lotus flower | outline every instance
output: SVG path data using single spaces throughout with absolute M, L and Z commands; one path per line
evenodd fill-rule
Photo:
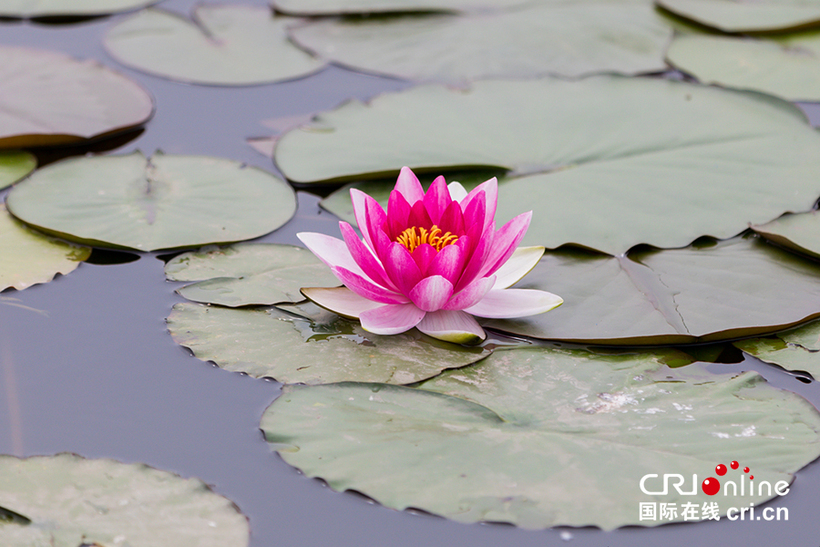
M 426 194 L 413 171 L 404 166 L 390 195 L 387 212 L 371 197 L 353 188 L 351 194 L 356 220 L 365 240 L 360 240 L 349 223 L 339 222 L 344 241 L 320 233 L 298 233 L 300 240 L 331 269 L 345 287 L 331 288 L 303 288 L 302 293 L 317 304 L 345 317 L 359 319 L 364 330 L 381 335 L 399 334 L 413 328 L 438 339 L 465 344 L 478 343 L 486 338 L 486 334 L 473 316 L 489 318 L 515 318 L 546 312 L 563 303 L 561 298 L 545 291 L 509 288 L 533 268 L 544 253 L 544 246 L 515 249 L 529 226 L 532 212 L 520 214 L 496 232 L 494 219 L 497 200 L 497 180 L 493 177 L 468 193 L 457 181 L 447 185 L 442 175 L 435 179 Z

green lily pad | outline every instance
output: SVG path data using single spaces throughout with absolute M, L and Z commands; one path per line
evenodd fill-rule
M 90 256 L 91 249 L 52 239 L 30 229 L 9 215 L 4 204 L 0 203 L 0 291 L 13 287 L 18 290 L 22 290 L 32 285 L 51 281 L 57 273 L 65 275 L 76 269 L 80 263 Z
M 153 114 L 153 101 L 149 94 L 134 82 L 94 61 L 80 61 L 61 53 L 20 47 L 0 46 L 0 140 L 0 148 L 23 148 L 37 146 L 76 144 L 85 140 L 111 136 L 137 127 L 145 123 Z
M 100 16 L 135 9 L 155 3 L 159 0 L 21 0 L 0 0 L 0 16 L 18 18 L 53 17 Z
M 751 467 L 756 483 L 790 481 L 790 475 L 820 455 L 820 414 L 806 401 L 793 393 L 770 387 L 757 373 L 713 374 L 695 364 L 671 370 L 662 364 L 675 354 L 598 355 L 577 350 L 534 348 L 498 351 L 477 365 L 444 373 L 415 389 L 377 384 L 349 383 L 312 387 L 288 386 L 262 417 L 261 428 L 283 459 L 310 477 L 322 477 L 333 490 L 356 490 L 393 509 L 418 508 L 462 522 L 499 521 L 534 529 L 560 525 L 612 527 L 657 524 L 638 519 L 640 502 L 694 503 L 717 502 L 723 515 L 729 507 L 761 502 L 772 495 L 708 496 L 700 490 L 700 479 L 713 476 L 716 464 L 737 460 Z M 643 475 L 677 473 L 685 477 L 685 491 L 698 489 L 691 497 L 671 490 L 667 495 L 645 495 L 639 487 Z M 740 482 L 738 470 L 719 479 Z M 660 484 L 649 482 L 650 492 Z
M 633 74 L 665 70 L 663 54 L 672 36 L 672 29 L 659 18 L 650 2 L 630 0 L 598 2 L 573 2 L 538 4 L 507 11 L 484 12 L 462 15 L 445 14 L 368 19 L 325 19 L 292 29 L 290 34 L 298 45 L 331 61 L 359 70 L 414 80 L 458 81 L 492 77 L 525 77 L 550 73 L 570 76 L 606 72 Z
M 18 181 L 27 175 L 36 168 L 37 162 L 36 157 L 25 151 L 0 151 L 0 190 Z
M 169 262 L 165 268 L 166 278 L 171 281 L 198 281 L 193 284 L 182 287 L 177 292 L 188 300 L 231 307 L 297 302 L 305 300 L 299 289 L 308 286 L 335 287 L 341 284 L 327 266 L 306 249 L 290 245 L 249 243 L 182 254 Z
M 564 304 L 550 313 L 510 320 L 487 320 L 484 325 L 519 335 L 589 343 L 622 344 L 670 344 L 715 341 L 770 333 L 790 327 L 820 315 L 820 265 L 774 247 L 752 236 L 707 245 L 675 250 L 631 252 L 627 257 L 609 257 L 572 251 L 546 253 L 537 267 L 514 287 L 548 290 L 564 297 Z
M 739 349 L 765 362 L 777 365 L 787 370 L 805 372 L 816 379 L 820 379 L 820 322 L 815 321 L 795 329 L 777 333 L 772 337 L 741 340 L 732 343 Z
M 23 221 L 49 233 L 90 245 L 147 251 L 244 240 L 260 236 L 278 228 L 292 217 L 296 208 L 295 193 L 284 181 L 267 172 L 224 159 L 201 156 L 163 155 L 160 151 L 148 160 L 140 151 L 128 155 L 73 158 L 40 169 L 10 192 L 7 201 L 10 212 Z
M 465 11 L 509 8 L 527 4 L 531 0 L 271 0 L 271 5 L 280 12 L 314 16 L 319 15 L 362 14 L 376 13 L 460 12 Z
M 167 320 L 169 331 L 177 343 L 190 349 L 198 359 L 214 362 L 222 368 L 256 377 L 271 377 L 283 383 L 317 384 L 349 380 L 398 384 L 414 383 L 439 374 L 442 370 L 474 363 L 490 354 L 488 349 L 473 347 L 469 348 L 435 340 L 414 330 L 399 335 L 381 336 L 364 331 L 357 322 L 348 321 L 310 304 L 293 310 L 302 317 L 274 308 L 256 308 L 234 309 L 188 303 L 176 304 Z
M 785 247 L 816 258 L 820 258 L 820 219 L 816 210 L 801 214 L 785 215 L 773 221 L 763 225 L 752 226 L 753 230 L 767 239 Z
M 288 179 L 304 183 L 355 180 L 388 176 L 394 180 L 401 165 L 437 175 L 466 165 L 515 170 L 500 184 L 497 220 L 501 223 L 526 210 L 533 209 L 533 220 L 522 244 L 555 248 L 568 242 L 617 255 L 642 242 L 663 248 L 685 246 L 701 235 L 730 238 L 753 224 L 767 222 L 787 211 L 809 211 L 820 193 L 820 136 L 794 106 L 779 99 L 755 93 L 730 91 L 659 79 L 597 77 L 575 82 L 554 79 L 476 82 L 468 92 L 429 85 L 379 96 L 367 104 L 352 101 L 280 137 L 275 154 L 276 163 Z
M 722 85 L 729 87 L 754 90 L 779 96 L 790 101 L 820 101 L 820 31 L 805 33 L 767 39 L 737 38 L 719 36 L 693 35 L 677 36 L 667 52 L 667 60 L 677 68 L 696 77 L 701 83 Z
M 656 0 L 657 4 L 679 16 L 686 18 L 706 26 L 730 33 L 753 32 L 794 29 L 820 22 L 820 0 L 757 0 L 753 1 L 739 0 Z
M 301 20 L 272 14 L 270 9 L 262 7 L 219 5 L 198 5 L 194 10 L 191 21 L 168 11 L 157 9 L 147 9 L 111 28 L 106 35 L 104 43 L 109 53 L 124 64 L 142 71 L 179 81 L 202 84 L 227 85 L 248 85 L 274 82 L 304 77 L 323 68 L 326 64 L 297 48 L 287 39 L 287 27 Z
M 52 547 L 105 546 L 206 547 L 247 546 L 249 539 L 248 521 L 230 500 L 216 494 L 199 479 L 187 479 L 140 464 L 127 464 L 107 459 L 91 460 L 72 454 L 59 454 L 55 456 L 39 456 L 21 459 L 10 456 L 0 456 L 0 532 L 4 547 L 48 546 Z M 12 516 L 7 519 L 2 518 L 3 508 Z

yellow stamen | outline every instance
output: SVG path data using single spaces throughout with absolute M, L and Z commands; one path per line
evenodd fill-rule
M 419 227 L 410 227 L 403 231 L 396 239 L 397 242 L 404 246 L 412 253 L 418 246 L 424 244 L 429 244 L 438 251 L 441 251 L 443 247 L 453 244 L 458 240 L 458 236 L 446 231 L 442 236 L 442 230 L 434 224 L 429 231 L 427 229 Z

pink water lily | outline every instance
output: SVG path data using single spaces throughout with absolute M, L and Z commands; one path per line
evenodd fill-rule
M 414 327 L 435 338 L 463 344 L 476 343 L 486 338 L 486 334 L 473 316 L 489 318 L 515 318 L 546 312 L 560 305 L 562 298 L 545 291 L 509 288 L 533 268 L 544 253 L 544 247 L 516 248 L 530 224 L 531 212 L 520 214 L 496 232 L 494 219 L 497 200 L 497 180 L 493 177 L 469 193 L 457 182 L 447 185 L 442 175 L 435 179 L 426 194 L 413 171 L 404 166 L 390 195 L 387 212 L 371 197 L 353 188 L 351 194 L 356 219 L 364 239 L 360 240 L 349 223 L 339 222 L 344 241 L 320 233 L 299 233 L 300 240 L 328 266 L 345 286 L 336 288 L 304 288 L 303 294 L 319 305 L 343 316 L 360 320 L 363 328 L 372 333 L 386 335 L 401 333 Z

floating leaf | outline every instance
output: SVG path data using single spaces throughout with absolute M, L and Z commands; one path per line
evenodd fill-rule
M 334 287 L 341 284 L 329 268 L 306 249 L 290 245 L 249 243 L 233 245 L 229 247 L 185 253 L 168 262 L 165 268 L 166 277 L 172 281 L 199 281 L 181 288 L 177 292 L 188 300 L 232 307 L 251 305 L 270 305 L 279 303 L 298 302 L 306 299 L 300 292 L 301 287 Z
M 669 62 L 682 71 L 694 76 L 703 83 L 761 91 L 794 101 L 820 101 L 820 32 L 814 32 L 764 39 L 740 38 L 700 35 L 685 35 L 676 37 L 667 53 Z
M 47 237 L 28 228 L 8 214 L 5 206 L 0 202 L 0 292 L 11 287 L 22 290 L 32 285 L 51 281 L 57 273 L 65 275 L 76 269 L 80 263 L 90 256 L 91 249 L 70 244 Z
M 376 384 L 346 383 L 313 387 L 289 386 L 264 414 L 260 426 L 281 457 L 309 477 L 322 477 L 334 490 L 356 490 L 393 509 L 418 508 L 462 522 L 499 521 L 534 529 L 560 525 L 612 527 L 653 523 L 639 520 L 639 502 L 697 503 L 716 500 L 723 514 L 730 507 L 758 503 L 774 494 L 706 496 L 691 476 L 709 477 L 718 463 L 738 460 L 754 469 L 755 483 L 784 481 L 820 454 L 820 415 L 809 403 L 792 393 L 771 387 L 757 373 L 711 374 L 696 364 L 673 370 L 662 365 L 667 358 L 678 359 L 674 354 L 600 355 L 579 351 L 532 348 L 498 351 L 477 365 L 447 372 L 416 389 Z M 685 490 L 697 489 L 696 495 L 645 495 L 639 487 L 643 475 L 679 472 L 686 479 Z M 740 482 L 739 470 L 719 479 Z
M 288 39 L 286 32 L 288 26 L 301 20 L 272 14 L 270 9 L 264 7 L 217 5 L 198 5 L 193 12 L 193 22 L 170 12 L 158 9 L 147 9 L 111 28 L 105 38 L 105 45 L 110 54 L 123 63 L 139 70 L 175 80 L 203 84 L 228 85 L 245 85 L 266 83 L 300 78 L 324 68 L 324 63 L 294 46 Z
M 43 17 L 61 17 L 94 16 L 106 15 L 118 12 L 130 10 L 146 6 L 157 2 L 157 0 L 23 0 L 0 0 L 0 17 L 26 18 Z
M 357 322 L 351 322 L 311 305 L 295 310 L 302 316 L 307 308 L 310 318 L 296 316 L 274 308 L 231 309 L 197 304 L 182 303 L 176 305 L 167 320 L 169 331 L 177 343 L 189 348 L 200 359 L 214 362 L 224 369 L 245 373 L 254 377 L 272 377 L 281 382 L 315 384 L 352 380 L 398 384 L 413 383 L 439 374 L 442 370 L 474 363 L 489 354 L 489 350 L 475 347 L 468 348 L 432 339 L 414 330 L 399 335 L 381 336 L 365 332 Z
M 153 113 L 153 101 L 146 91 L 132 81 L 94 61 L 79 61 L 61 53 L 20 47 L 0 46 L 0 140 L 0 148 L 13 148 L 73 144 L 89 139 L 109 136 L 132 129 L 145 123 Z
M 735 346 L 745 352 L 765 362 L 775 364 L 787 370 L 807 372 L 816 379 L 820 379 L 820 322 L 816 321 L 798 328 L 778 333 L 774 337 L 766 338 L 747 339 L 734 342 Z
M 753 230 L 768 239 L 778 244 L 796 251 L 820 259 L 820 219 L 816 210 L 807 213 L 790 215 L 785 215 L 764 225 L 752 226 Z
M 293 216 L 296 206 L 294 192 L 287 184 L 270 173 L 225 159 L 197 156 L 163 155 L 160 151 L 148 160 L 139 151 L 128 155 L 73 158 L 42 168 L 10 192 L 7 202 L 10 212 L 23 221 L 47 232 L 86 244 L 146 251 L 244 240 L 260 236 L 281 226 Z
M 0 190 L 18 181 L 27 175 L 36 168 L 37 162 L 36 157 L 27 152 L 21 151 L 0 151 Z
M 660 247 L 684 247 L 702 234 L 726 239 L 744 230 L 750 224 L 766 222 L 786 211 L 809 211 L 820 193 L 820 137 L 797 108 L 783 101 L 755 93 L 735 92 L 667 80 L 599 77 L 572 82 L 554 79 L 476 82 L 468 92 L 427 85 L 378 97 L 366 105 L 354 101 L 317 117 L 314 123 L 293 130 L 280 137 L 275 154 L 276 163 L 289 179 L 301 182 L 343 181 L 396 175 L 402 165 L 436 174 L 462 166 L 480 166 L 510 169 L 529 175 L 509 178 L 499 186 L 498 222 L 503 222 L 525 210 L 533 209 L 533 220 L 523 244 L 555 248 L 568 242 L 618 255 L 640 242 Z
M 508 8 L 528 4 L 531 0 L 271 0 L 271 4 L 277 11 L 302 15 L 330 15 L 351 14 L 417 12 L 451 12 Z
M 105 459 L 93 460 L 70 454 L 61 454 L 54 456 L 39 456 L 22 459 L 0 455 L 0 507 L 17 515 L 5 523 L 0 512 L 0 532 L 4 547 L 29 547 L 33 546 L 74 547 L 85 545 L 102 547 L 151 545 L 157 547 L 206 547 L 247 546 L 249 539 L 248 521 L 229 500 L 212 492 L 208 486 L 198 479 L 187 479 L 140 464 L 127 464 Z
M 670 344 L 721 340 L 769 333 L 793 326 L 820 315 L 820 265 L 774 247 L 753 237 L 722 241 L 712 246 L 696 246 L 675 250 L 632 252 L 626 257 L 608 257 L 571 251 L 547 253 L 536 268 L 514 287 L 548 290 L 564 297 L 564 304 L 550 313 L 512 320 L 488 320 L 485 325 L 520 335 L 581 342 L 615 344 Z
M 663 54 L 672 36 L 672 29 L 660 19 L 649 2 L 630 0 L 597 2 L 574 2 L 541 4 L 509 11 L 483 12 L 465 15 L 437 15 L 368 19 L 325 19 L 292 29 L 290 34 L 297 44 L 329 60 L 355 69 L 414 80 L 460 81 L 491 77 L 525 77 L 550 73 L 571 76 L 604 72 L 632 74 L 665 70 Z
M 656 0 L 657 4 L 677 15 L 707 26 L 726 32 L 750 32 L 792 29 L 820 22 L 820 0 L 756 0 L 752 1 L 734 0 Z

